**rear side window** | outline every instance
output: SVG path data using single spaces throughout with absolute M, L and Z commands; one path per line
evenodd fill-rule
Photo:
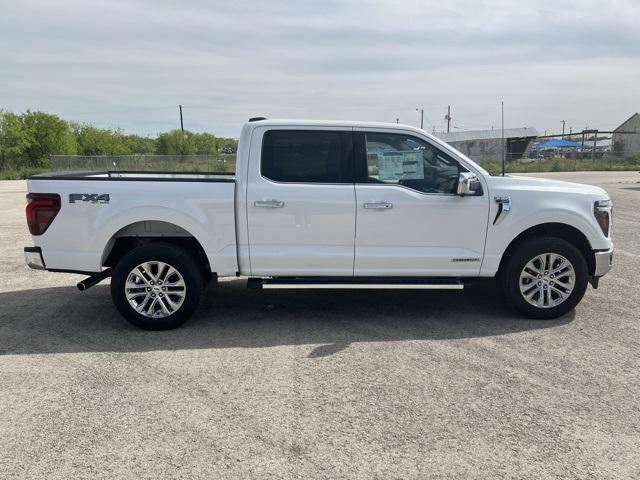
M 353 161 L 351 132 L 338 131 L 288 130 L 269 130 L 264 135 L 262 148 L 261 173 L 265 178 L 280 182 L 311 183 L 353 183 L 352 165 Z

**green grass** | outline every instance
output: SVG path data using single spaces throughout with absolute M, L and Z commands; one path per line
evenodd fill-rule
M 640 170 L 640 159 L 636 159 L 632 161 L 617 161 L 582 159 L 558 158 L 550 158 L 528 163 L 521 163 L 514 161 L 507 162 L 505 166 L 505 172 L 510 173 L 560 172 L 587 171 L 635 171 Z M 493 174 L 501 173 L 502 169 L 500 162 L 486 162 L 481 166 Z

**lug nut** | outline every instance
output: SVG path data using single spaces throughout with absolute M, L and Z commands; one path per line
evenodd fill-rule
M 151 290 L 150 286 L 149 288 L 148 286 L 146 289 L 147 292 L 150 292 Z
M 166 287 L 163 286 L 162 289 L 164 291 L 166 291 Z
M 163 297 L 163 294 L 161 293 L 159 293 L 159 297 Z
M 537 282 L 538 287 L 539 286 L 542 285 L 542 282 Z
M 553 273 L 552 275 L 551 273 L 550 278 L 552 278 L 553 280 L 554 276 Z
M 542 275 L 538 275 L 537 278 L 540 279 L 542 278 Z
M 552 281 L 548 284 L 553 285 L 554 285 L 554 282 Z

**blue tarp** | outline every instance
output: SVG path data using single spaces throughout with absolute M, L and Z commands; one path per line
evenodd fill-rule
M 565 140 L 552 139 L 541 143 L 534 144 L 532 148 L 537 149 L 544 149 L 565 148 L 580 148 L 582 143 Z

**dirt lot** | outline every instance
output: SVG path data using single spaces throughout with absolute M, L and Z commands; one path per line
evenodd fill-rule
M 490 283 L 462 292 L 257 292 L 245 290 L 243 281 L 223 282 L 218 290 L 211 288 L 197 315 L 181 330 L 154 333 L 137 330 L 125 323 L 112 306 L 106 283 L 81 294 L 74 288 L 79 276 L 31 271 L 24 266 L 22 247 L 31 243 L 24 221 L 25 182 L 0 182 L 0 477 L 9 478 L 501 478 L 640 478 L 640 327 L 638 273 L 640 267 L 640 174 L 591 172 L 541 175 L 602 185 L 614 199 L 615 268 L 596 291 L 590 288 L 576 312 L 556 321 L 530 321 L 519 318 L 500 304 Z

